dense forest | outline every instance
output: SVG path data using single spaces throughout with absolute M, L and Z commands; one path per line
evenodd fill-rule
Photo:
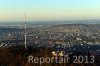
M 26 49 L 23 47 L 17 47 L 3 48 L 4 47 L 0 48 L 0 66 L 39 66 L 41 65 L 36 63 L 28 63 L 28 57 L 29 55 L 33 55 L 35 58 L 35 56 L 38 57 L 48 57 L 52 56 L 52 51 L 54 51 L 50 48 L 43 47 L 37 48 L 30 48 Z M 41 64 L 42 65 L 40 66 L 99 66 L 100 60 L 100 56 L 99 56 L 95 58 L 95 63 L 91 64 L 85 64 L 83 63 L 79 64 L 81 63 L 76 64 L 68 63 L 45 63 Z

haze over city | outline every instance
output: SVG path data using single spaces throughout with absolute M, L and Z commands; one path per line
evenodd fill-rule
M 0 0 L 0 66 L 100 66 L 100 0 Z

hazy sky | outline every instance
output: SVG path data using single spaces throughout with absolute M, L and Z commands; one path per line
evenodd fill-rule
M 55 20 L 62 19 L 60 20 L 67 19 L 80 19 L 95 18 L 99 19 L 100 17 L 100 0 L 0 0 L 0 20 L 23 20 L 24 16 L 24 13 L 28 14 L 27 15 L 27 20 L 36 20 L 40 19 L 38 20 L 44 19 Z

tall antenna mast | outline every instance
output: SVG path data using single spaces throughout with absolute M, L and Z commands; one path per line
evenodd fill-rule
M 27 49 L 27 44 L 26 46 L 27 41 L 26 43 L 27 38 L 26 40 L 27 37 L 26 36 L 27 35 L 26 30 L 26 14 L 24 14 L 24 20 L 25 24 L 24 28 L 25 28 L 25 40 L 24 45 L 25 43 L 25 49 Z

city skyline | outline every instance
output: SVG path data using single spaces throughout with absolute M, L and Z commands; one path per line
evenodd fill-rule
M 15 20 L 19 21 L 24 19 L 24 13 L 28 14 L 27 15 L 27 20 L 60 20 L 75 19 L 99 19 L 100 17 L 100 7 L 99 9 L 100 5 L 100 1 L 96 0 L 1 0 L 0 3 L 0 21 L 13 21 L 11 20 L 17 21 Z

